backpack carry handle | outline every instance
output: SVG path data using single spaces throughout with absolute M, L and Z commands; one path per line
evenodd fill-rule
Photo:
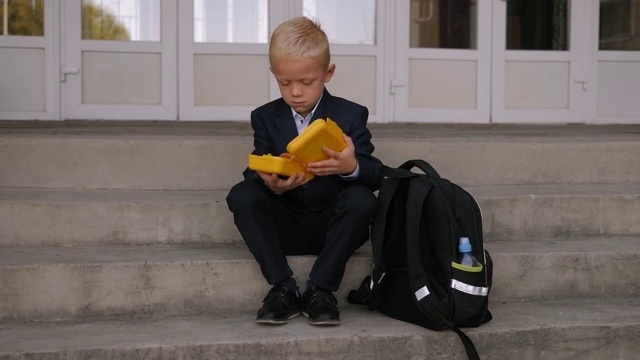
M 430 164 L 423 160 L 419 159 L 415 159 L 413 160 L 409 160 L 402 164 L 399 168 L 410 170 L 414 167 L 418 168 L 423 172 L 430 178 L 435 179 L 440 179 L 441 177 L 439 174 Z
M 402 179 L 414 177 L 420 175 L 420 174 L 415 173 L 403 168 L 395 168 L 384 165 L 383 166 L 383 176 L 386 178 L 395 179 L 395 181 Z

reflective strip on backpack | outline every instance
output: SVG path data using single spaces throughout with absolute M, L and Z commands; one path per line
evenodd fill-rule
M 415 296 L 418 301 L 419 301 L 430 294 L 430 293 L 426 286 L 423 286 L 423 287 L 419 289 L 415 292 Z
M 371 290 L 373 289 L 374 285 L 373 277 L 371 277 L 370 284 L 369 286 Z M 386 274 L 386 272 L 383 272 L 381 276 L 379 280 L 378 279 L 378 283 L 379 285 Z
M 454 279 L 452 279 L 451 284 L 451 288 L 455 289 L 460 291 L 471 295 L 482 296 L 488 296 L 489 291 L 488 287 L 480 287 L 467 284 Z

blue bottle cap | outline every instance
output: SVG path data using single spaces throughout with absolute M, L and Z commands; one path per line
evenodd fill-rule
M 459 240 L 459 244 L 458 249 L 460 253 L 466 253 L 471 252 L 472 248 L 468 237 L 461 237 Z

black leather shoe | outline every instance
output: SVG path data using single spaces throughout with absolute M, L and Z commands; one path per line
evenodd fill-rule
M 290 289 L 285 286 L 274 286 L 268 293 L 263 301 L 263 306 L 258 310 L 256 322 L 262 324 L 286 324 L 290 318 L 292 319 L 300 315 L 301 311 L 301 305 L 300 300 Z
M 332 292 L 315 287 L 306 290 L 302 297 L 303 315 L 308 318 L 308 322 L 313 325 L 339 325 L 340 323 L 339 311 L 337 307 L 338 303 Z

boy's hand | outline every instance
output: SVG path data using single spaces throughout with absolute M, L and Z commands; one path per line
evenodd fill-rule
M 280 194 L 293 189 L 297 187 L 305 184 L 311 180 L 305 177 L 304 173 L 295 173 L 285 179 L 281 178 L 276 174 L 272 174 L 256 171 L 263 180 L 268 187 L 276 194 Z
M 350 137 L 344 134 L 343 135 L 343 139 L 345 140 L 346 146 L 341 152 L 337 152 L 324 146 L 323 150 L 329 157 L 329 159 L 307 164 L 307 171 L 315 175 L 321 176 L 328 175 L 348 175 L 354 172 L 357 165 L 357 161 L 355 155 L 355 147 Z

